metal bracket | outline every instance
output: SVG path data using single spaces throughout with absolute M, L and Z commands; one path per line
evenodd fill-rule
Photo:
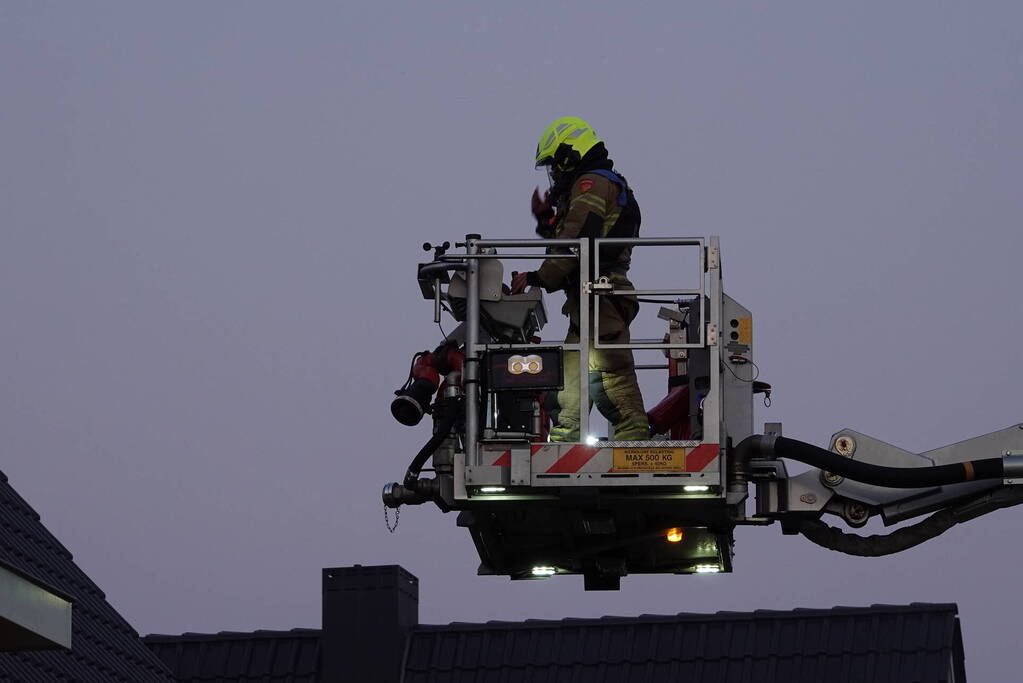
M 602 275 L 597 281 L 584 284 L 583 288 L 586 294 L 596 294 L 613 292 L 613 285 L 608 277 Z
M 510 449 L 511 453 L 510 472 L 510 484 L 514 486 L 529 486 L 531 475 L 531 452 L 529 447 L 523 448 L 514 448 Z
M 1012 458 L 1017 461 L 1019 460 L 1019 456 L 1023 456 L 1023 450 L 1007 450 L 1003 452 L 1003 462 L 1011 463 L 1015 465 L 1014 461 L 1008 461 L 1008 458 Z M 1012 477 L 1003 479 L 1003 485 L 1019 485 L 1023 484 L 1023 478 L 1016 477 Z M 1014 470 L 1014 474 L 1018 474 L 1018 470 L 1015 466 L 1010 469 Z
M 680 326 L 686 321 L 686 315 L 679 310 L 661 306 L 657 315 L 658 318 L 669 322 L 673 322 Z
M 707 346 L 713 346 L 717 344 L 718 340 L 718 327 L 716 323 L 708 323 L 706 333 L 706 342 Z
M 719 248 L 714 246 L 707 246 L 707 250 L 706 267 L 708 270 L 718 268 L 720 265 L 720 257 Z
M 754 482 L 773 481 L 782 480 L 788 478 L 787 470 L 783 461 L 779 460 L 752 460 L 749 464 L 749 479 Z

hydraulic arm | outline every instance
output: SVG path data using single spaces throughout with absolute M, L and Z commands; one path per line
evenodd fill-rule
M 833 550 L 861 556 L 877 556 L 901 552 L 938 535 L 955 525 L 995 510 L 1023 503 L 1023 487 L 1013 486 L 1023 482 L 1023 425 L 1018 425 L 917 455 L 848 429 L 833 436 L 830 451 L 773 433 L 749 437 L 738 445 L 735 456 L 745 462 L 757 490 L 757 515 L 781 522 L 785 533 L 801 533 L 813 542 Z M 887 526 L 930 513 L 926 519 L 884 535 L 858 536 L 830 526 L 819 519 L 825 513 L 837 515 L 852 527 L 862 527 L 873 515 L 879 515 Z M 809 471 L 789 477 L 781 457 L 813 466 Z

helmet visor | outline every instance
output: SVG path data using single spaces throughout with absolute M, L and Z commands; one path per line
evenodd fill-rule
M 560 174 L 550 163 L 537 166 L 537 170 L 543 170 L 546 174 L 549 186 L 551 189 L 555 186 Z

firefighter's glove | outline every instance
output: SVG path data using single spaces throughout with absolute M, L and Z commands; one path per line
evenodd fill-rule
M 537 223 L 536 233 L 542 237 L 548 238 L 553 236 L 553 224 L 555 216 L 554 210 L 550 205 L 549 199 L 550 191 L 545 191 L 542 199 L 539 193 L 539 188 L 535 188 L 531 200 L 531 209 Z
M 537 286 L 541 285 L 537 271 L 531 271 L 522 273 L 518 272 L 513 273 L 511 282 L 510 293 L 513 295 L 521 294 L 528 286 Z

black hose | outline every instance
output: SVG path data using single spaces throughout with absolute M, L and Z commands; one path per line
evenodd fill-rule
M 1001 508 L 1009 507 L 1023 503 L 1023 490 L 1014 488 L 1003 488 L 980 495 L 954 507 L 938 511 L 921 522 L 898 529 L 886 535 L 862 536 L 846 532 L 831 526 L 818 519 L 806 519 L 796 523 L 796 529 L 812 542 L 826 548 L 847 554 L 866 557 L 877 557 L 904 551 L 942 534 L 957 523 L 961 523 Z
M 814 543 L 826 548 L 847 554 L 864 557 L 877 557 L 896 553 L 909 549 L 943 533 L 957 523 L 950 510 L 941 510 L 918 523 L 898 529 L 886 535 L 861 536 L 833 527 L 818 519 L 810 519 L 800 522 L 797 527 L 800 533 Z
M 990 458 L 943 465 L 903 468 L 874 465 L 843 456 L 807 443 L 784 437 L 769 437 L 754 435 L 741 442 L 735 450 L 739 458 L 788 458 L 852 480 L 868 484 L 893 488 L 913 488 L 948 485 L 971 481 L 1003 478 L 1004 466 L 1001 458 Z
M 415 491 L 418 483 L 418 478 L 423 466 L 449 435 L 458 418 L 457 410 L 449 409 L 436 426 L 434 433 L 428 442 L 424 445 L 411 462 L 405 475 L 404 486 L 410 490 Z

